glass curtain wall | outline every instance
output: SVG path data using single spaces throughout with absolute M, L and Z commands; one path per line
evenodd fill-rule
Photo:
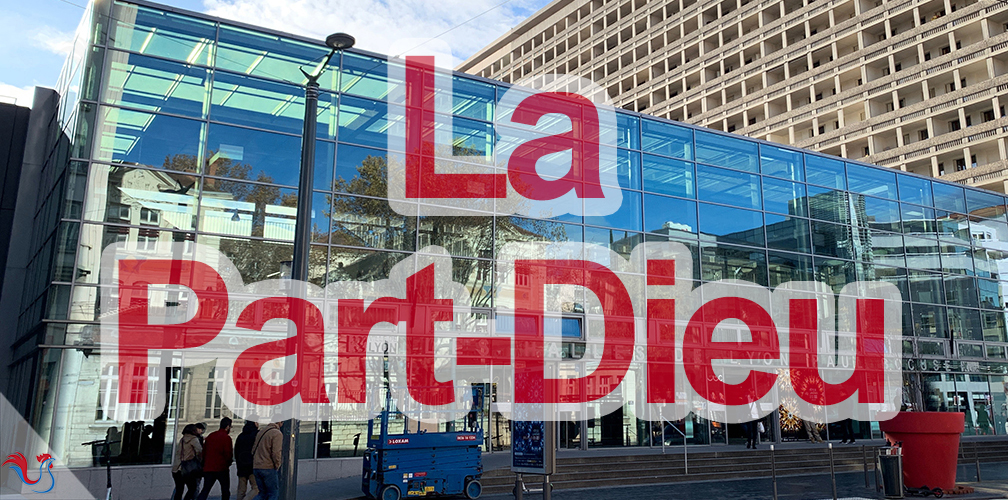
M 74 467 L 95 464 L 95 452 L 72 445 L 117 433 L 132 432 L 149 445 L 126 451 L 126 462 L 167 463 L 178 426 L 200 421 L 215 429 L 219 417 L 232 414 L 211 391 L 221 374 L 211 367 L 147 374 L 172 389 L 169 404 L 159 415 L 130 415 L 127 427 L 97 406 L 100 385 L 115 383 L 116 373 L 98 370 L 100 299 L 117 291 L 100 288 L 99 261 L 102 248 L 116 242 L 141 255 L 173 242 L 212 245 L 230 258 L 247 282 L 287 276 L 292 258 L 295 208 L 299 195 L 312 197 L 309 279 L 319 286 L 342 280 L 386 279 L 392 266 L 426 244 L 443 246 L 454 258 L 453 277 L 468 288 L 476 322 L 488 329 L 495 320 L 494 258 L 505 242 L 546 241 L 603 245 L 626 257 L 642 241 L 678 241 L 692 250 L 695 283 L 732 278 L 770 287 L 792 280 L 821 280 L 837 291 L 854 280 L 888 280 L 903 292 L 908 406 L 965 412 L 973 433 L 1005 433 L 1005 290 L 1008 280 L 1008 227 L 1004 196 L 634 114 L 619 112 L 616 172 L 624 201 L 617 213 L 602 217 L 424 217 L 399 215 L 384 200 L 389 165 L 403 161 L 401 152 L 387 150 L 387 134 L 401 118 L 388 112 L 389 61 L 353 50 L 330 62 L 322 82 L 313 192 L 297 192 L 304 79 L 297 67 L 314 67 L 328 51 L 322 45 L 122 2 L 98 2 L 68 67 L 66 81 L 79 81 L 80 93 L 64 92 L 61 105 L 72 160 L 60 176 L 51 243 L 39 258 L 53 265 L 36 279 L 41 303 L 27 302 L 21 324 L 41 325 L 46 347 L 38 353 L 41 386 L 31 418 Z M 681 421 L 651 424 L 628 407 L 608 416 L 593 414 L 589 403 L 586 421 L 564 425 L 559 435 L 565 446 L 648 446 L 666 443 L 720 444 L 741 442 L 741 428 L 692 416 Z M 494 156 L 494 111 L 507 85 L 462 75 L 454 75 L 452 145 L 469 153 Z M 366 423 L 323 421 L 302 425 L 304 457 L 337 457 L 358 453 Z M 567 357 L 579 358 L 578 342 L 594 328 L 582 304 L 572 302 L 561 328 Z M 763 440 L 806 438 L 787 400 L 764 424 Z M 490 443 L 507 447 L 507 423 L 488 411 L 496 390 L 492 385 L 482 390 Z M 643 398 L 643 374 L 630 372 L 620 390 Z M 870 436 L 870 425 L 856 425 L 861 438 Z

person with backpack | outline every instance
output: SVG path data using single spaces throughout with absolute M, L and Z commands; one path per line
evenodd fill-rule
M 199 482 L 202 476 L 202 459 L 203 451 L 195 425 L 189 423 L 183 429 L 179 444 L 172 470 L 172 474 L 175 484 L 175 492 L 172 500 L 193 500 L 196 495 Z M 183 499 L 183 490 L 186 494 Z
M 234 452 L 237 470 L 238 482 L 237 496 L 236 500 L 251 500 L 258 496 L 258 488 L 253 473 L 253 449 L 259 429 L 258 423 L 252 420 L 247 420 L 245 423 L 241 433 L 236 439 L 234 447 Z
M 199 496 L 199 500 L 206 500 L 215 482 L 219 482 L 221 490 L 221 500 L 230 500 L 230 467 L 233 460 L 233 447 L 230 435 L 232 420 L 225 416 L 220 422 L 220 429 L 210 434 L 204 441 L 204 462 L 203 473 L 204 479 L 202 491 Z
M 279 471 L 282 461 L 282 446 L 283 436 L 279 423 L 271 423 L 259 431 L 253 446 L 253 471 L 259 492 L 255 500 L 279 500 Z

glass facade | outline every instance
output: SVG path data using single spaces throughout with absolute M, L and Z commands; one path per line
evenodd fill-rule
M 695 283 L 732 278 L 772 287 L 787 281 L 815 279 L 839 289 L 854 280 L 886 280 L 897 286 L 904 296 L 905 401 L 916 409 L 966 412 L 967 433 L 1004 434 L 1008 377 L 1005 295 L 1008 291 L 1008 222 L 1005 196 L 620 111 L 617 176 L 624 195 L 621 209 L 605 217 L 428 217 L 400 215 L 385 200 L 388 162 L 402 161 L 399 152 L 386 150 L 388 129 L 403 117 L 388 115 L 388 60 L 353 50 L 333 59 L 321 83 L 314 190 L 298 192 L 304 81 L 298 66 L 314 67 L 327 51 L 321 44 L 132 3 L 99 1 L 92 5 L 59 85 L 62 97 L 58 123 L 66 139 L 54 147 L 50 194 L 39 211 L 33 265 L 18 324 L 23 343 L 15 348 L 38 384 L 29 411 L 33 424 L 71 466 L 92 466 L 98 459 L 75 444 L 123 431 L 122 420 L 142 422 L 150 445 L 129 458 L 134 463 L 168 463 L 179 426 L 231 414 L 212 391 L 219 374 L 211 367 L 148 373 L 151 384 L 165 384 L 173 397 L 162 414 L 117 416 L 98 406 L 99 387 L 116 385 L 116 375 L 98 364 L 100 304 L 99 260 L 103 247 L 120 241 L 139 254 L 176 242 L 196 242 L 218 248 L 236 264 L 246 283 L 285 275 L 292 260 L 295 208 L 299 195 L 313 200 L 309 280 L 321 286 L 334 281 L 384 279 L 394 264 L 425 245 L 442 245 L 454 258 L 454 277 L 469 289 L 475 320 L 486 327 L 494 320 L 494 258 L 509 241 L 580 242 L 606 246 L 625 256 L 641 241 L 679 241 L 693 251 Z M 717 445 L 741 440 L 741 429 L 697 418 L 657 427 L 637 419 L 628 406 L 616 413 L 560 427 L 561 446 L 650 446 L 662 441 Z M 510 86 L 457 73 L 453 85 L 453 141 L 488 157 L 494 155 L 494 105 Z M 321 421 L 302 424 L 303 458 L 350 456 L 367 423 Z M 784 405 L 766 421 L 764 439 L 789 439 L 802 434 Z M 563 327 L 567 356 L 577 357 L 581 329 L 590 328 L 575 305 Z M 487 414 L 491 446 L 508 446 L 507 423 L 498 414 Z M 863 422 L 858 431 L 865 436 L 878 427 Z

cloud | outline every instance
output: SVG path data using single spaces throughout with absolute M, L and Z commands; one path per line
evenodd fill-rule
M 11 103 L 26 107 L 31 107 L 33 103 L 34 91 L 34 86 L 19 87 L 5 83 L 0 82 L 0 102 Z
M 497 8 L 504 0 L 370 0 L 349 2 L 345 0 L 203 0 L 207 13 L 224 18 L 321 39 L 333 32 L 347 32 L 357 39 L 356 48 L 387 54 L 390 46 L 397 40 L 408 38 L 428 39 L 437 36 L 449 45 L 455 58 L 453 66 L 485 46 L 519 23 L 536 9 L 546 4 L 546 0 L 512 0 Z
M 75 35 L 74 31 L 63 31 L 47 26 L 43 26 L 36 31 L 32 41 L 35 46 L 43 49 L 60 56 L 66 56 L 70 53 L 74 43 Z

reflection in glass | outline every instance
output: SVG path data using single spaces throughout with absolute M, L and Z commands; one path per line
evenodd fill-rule
M 804 184 L 763 177 L 763 203 L 765 211 L 808 217 L 806 188 Z
M 768 255 L 769 287 L 774 287 L 790 281 L 811 281 L 814 277 L 813 271 L 812 258 L 808 256 L 770 251 Z
M 852 218 L 851 209 L 848 205 L 846 192 L 834 190 L 828 190 L 812 186 L 808 186 L 808 194 L 809 214 L 811 218 L 840 223 L 850 223 Z M 858 205 L 854 208 L 863 208 L 863 205 Z
M 689 160 L 693 160 L 693 131 L 688 128 L 677 126 L 672 124 L 643 119 L 641 121 L 642 151 L 646 153 L 652 153 Z
M 966 208 L 964 191 L 962 187 L 947 184 L 939 182 L 935 182 L 931 184 L 934 197 L 934 205 L 937 209 L 946 211 L 964 213 L 966 212 Z
M 508 242 L 523 242 L 534 241 L 565 243 L 563 242 L 583 242 L 583 226 L 552 221 L 511 217 L 499 217 L 495 220 L 497 224 L 495 241 L 498 253 Z
M 803 153 L 767 144 L 759 144 L 760 156 L 760 169 L 762 174 L 798 181 L 804 181 L 804 170 Z
M 909 295 L 908 299 L 915 302 L 924 302 L 938 304 L 943 304 L 944 295 L 941 275 L 913 269 L 908 269 L 909 289 Z
M 201 236 L 200 243 L 215 246 L 234 263 L 241 276 L 246 283 L 251 283 L 269 279 L 280 279 L 289 278 L 293 256 L 293 244 L 262 241 L 244 238 L 229 238 L 223 237 Z M 310 270 L 314 263 L 309 263 Z
M 105 103 L 126 106 L 152 112 L 163 112 L 201 118 L 206 116 L 210 77 L 207 69 L 172 62 L 161 59 L 117 51 L 109 51 L 103 78 L 106 83 L 102 88 L 102 99 Z
M 696 150 L 696 161 L 712 165 L 757 173 L 759 171 L 758 144 L 754 142 L 737 137 L 698 130 L 695 132 Z
M 635 149 L 640 149 L 639 133 L 639 119 L 635 116 L 617 112 L 617 145 L 622 148 Z
M 949 330 L 953 339 L 979 340 L 983 340 L 983 334 L 978 311 L 969 309 L 963 309 L 949 306 L 948 310 Z
M 200 203 L 200 230 L 222 235 L 261 237 L 292 242 L 294 238 L 294 229 L 296 217 L 297 191 L 264 184 L 240 182 L 228 179 L 205 178 L 203 193 Z
M 888 231 L 897 232 L 901 232 L 900 217 L 900 207 L 898 203 L 886 200 L 865 196 L 855 195 L 864 202 L 864 213 L 865 217 L 856 221 L 857 225 Z
M 217 31 L 214 23 L 183 16 L 160 10 L 117 2 L 112 9 L 112 17 L 115 21 L 111 27 L 109 37 L 114 47 L 128 50 L 146 55 L 152 55 L 185 62 L 191 64 L 210 65 L 213 60 L 213 49 Z
M 826 187 L 833 189 L 846 189 L 846 177 L 844 165 L 842 161 L 832 158 L 805 153 L 806 175 L 808 183 Z
M 647 154 L 643 154 L 643 190 L 664 194 L 685 197 L 695 197 L 694 176 L 694 167 L 692 163 L 664 158 Z
M 303 91 L 296 86 L 221 72 L 215 73 L 211 101 L 211 120 L 299 135 L 303 133 L 304 102 Z M 333 139 L 336 131 L 335 122 L 336 94 L 320 93 L 318 101 L 317 136 L 322 139 Z
M 936 231 L 935 216 L 935 212 L 932 208 L 920 207 L 903 203 L 900 206 L 903 231 L 907 233 L 933 233 Z
M 760 177 L 756 175 L 749 175 L 724 169 L 711 167 L 704 165 L 697 165 L 697 195 L 700 200 L 736 206 L 744 208 L 761 209 L 761 200 Z
M 333 200 L 332 230 L 331 243 L 340 245 L 401 250 L 416 250 L 416 216 L 403 216 L 394 211 L 385 198 L 375 198 L 345 195 L 334 195 Z
M 768 285 L 766 257 L 763 250 L 749 249 L 718 244 L 718 245 L 704 245 L 701 249 L 702 261 L 701 268 L 703 281 L 713 281 L 725 279 L 733 279 L 751 282 L 764 286 Z
M 102 106 L 99 115 L 99 122 L 96 128 L 100 133 L 95 139 L 94 160 L 108 162 L 161 167 L 172 170 L 184 170 L 198 173 L 199 165 L 198 156 L 201 151 L 201 142 L 204 128 L 202 122 L 163 115 L 156 115 L 106 106 Z
M 852 238 L 852 230 L 850 226 L 834 224 L 818 221 L 811 221 L 811 226 L 813 249 L 816 254 L 836 257 L 845 259 L 849 259 L 853 258 Z
M 948 331 L 948 326 L 945 313 L 945 308 L 941 306 L 928 305 L 922 304 L 911 304 L 913 315 L 912 320 L 914 327 L 914 334 L 920 337 L 949 338 Z
M 195 227 L 196 201 L 199 194 L 198 178 L 185 172 L 193 166 L 175 163 L 170 166 L 181 170 L 153 170 L 107 165 L 94 164 L 91 168 L 88 181 L 88 194 L 84 211 L 84 219 L 90 221 L 144 226 L 171 229 L 191 230 Z
M 209 131 L 206 175 L 292 186 L 297 186 L 300 167 L 301 145 L 301 136 L 286 135 L 217 124 L 211 124 Z
M 1005 316 L 1003 312 L 997 311 L 980 311 L 983 331 L 983 340 L 990 342 L 1008 342 L 1008 334 L 1006 331 Z
M 933 206 L 933 199 L 932 194 L 931 181 L 927 179 L 903 174 L 897 174 L 897 181 L 900 200 L 904 202 L 927 206 Z
M 638 231 L 642 231 L 641 210 L 641 193 L 634 191 L 622 190 L 622 203 L 618 210 L 612 214 L 604 216 L 588 216 L 584 217 L 584 223 L 589 224 Z
M 644 229 L 649 232 L 669 235 L 687 233 L 697 233 L 697 209 L 694 201 L 649 194 L 644 193 Z
M 767 247 L 771 248 L 808 253 L 812 252 L 809 220 L 776 215 L 765 213 Z
M 716 237 L 716 241 L 739 243 L 763 246 L 765 242 L 763 217 L 760 212 L 700 203 L 699 208 L 699 230 L 702 235 L 708 235 Z
M 494 222 L 492 217 L 446 216 L 429 216 L 420 218 L 419 227 L 419 249 L 431 245 L 443 246 L 452 256 L 493 259 L 493 244 Z
M 330 251 L 326 284 L 342 281 L 373 281 L 387 279 L 393 266 L 411 254 L 405 253 L 371 250 L 331 246 Z
M 916 236 L 904 235 L 905 254 L 908 268 L 934 270 L 941 269 L 941 262 L 939 256 L 939 249 L 937 239 L 933 236 L 928 237 L 924 236 Z
M 970 189 L 966 189 L 965 194 L 967 210 L 970 215 L 1003 221 L 1005 220 L 1005 199 L 1002 195 Z
M 847 171 L 848 187 L 850 191 L 890 199 L 897 199 L 896 190 L 896 181 L 895 172 L 890 169 L 879 169 L 851 163 L 846 163 Z
M 302 66 L 308 71 L 316 70 L 328 50 L 323 47 L 273 35 L 222 25 L 219 34 L 216 67 L 242 74 L 303 84 L 306 80 L 298 68 Z M 319 80 L 320 88 L 334 91 L 339 72 L 337 66 L 339 57 L 332 59 Z M 299 92 L 292 95 L 303 95 Z
M 975 278 L 964 276 L 946 276 L 944 280 L 945 282 L 946 299 L 945 304 L 950 305 L 969 307 L 978 307 Z
M 824 282 L 833 289 L 834 293 L 840 293 L 844 286 L 855 281 L 856 281 L 856 272 L 853 262 L 827 258 L 815 257 L 813 262 L 815 267 L 815 281 Z

